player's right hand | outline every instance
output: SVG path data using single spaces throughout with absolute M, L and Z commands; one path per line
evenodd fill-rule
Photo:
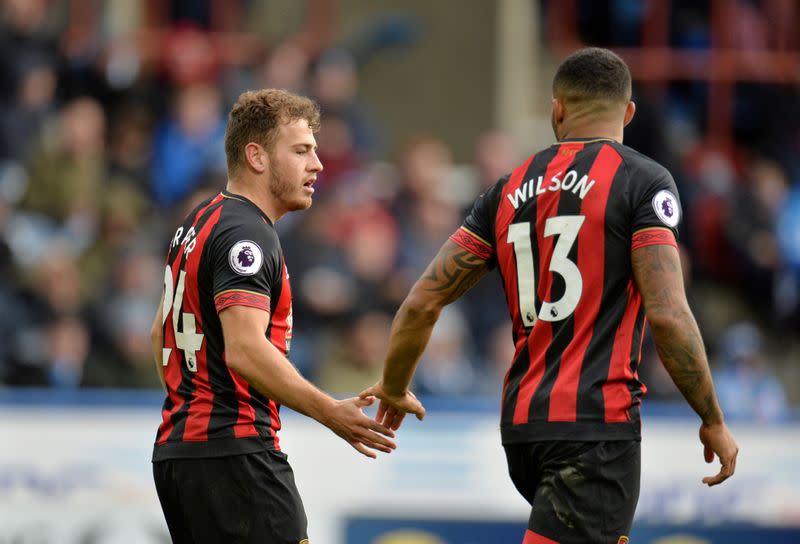
M 329 414 L 325 423 L 331 430 L 347 442 L 355 449 L 367 457 L 376 458 L 375 450 L 387 453 L 391 453 L 397 446 L 391 439 L 396 435 L 392 430 L 365 415 L 362 409 L 373 404 L 375 397 L 368 397 L 364 398 L 356 397 L 342 400 L 336 402 L 333 409 Z
M 707 463 L 713 462 L 715 454 L 720 459 L 721 467 L 719 473 L 714 476 L 704 477 L 702 481 L 710 487 L 721 483 L 734 474 L 736 466 L 736 460 L 739 449 L 733 437 L 724 422 L 711 425 L 700 424 L 699 436 L 701 441 L 704 446 L 704 458 Z
M 382 381 L 378 383 L 360 393 L 359 398 L 376 397 L 381 400 L 374 420 L 393 430 L 398 430 L 406 414 L 411 413 L 415 414 L 420 421 L 424 419 L 426 411 L 421 403 L 412 392 L 407 390 L 401 394 L 396 395 L 388 393 L 384 388 Z

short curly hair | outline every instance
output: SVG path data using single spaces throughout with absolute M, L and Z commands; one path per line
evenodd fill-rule
M 273 146 L 280 125 L 304 118 L 313 132 L 317 132 L 320 127 L 320 107 L 311 99 L 280 89 L 263 89 L 255 91 L 246 91 L 239 96 L 229 113 L 224 143 L 229 174 L 235 172 L 245 165 L 244 147 L 251 142 L 259 143 L 269 151 Z
M 632 89 L 631 74 L 625 62 L 615 53 L 607 49 L 591 47 L 579 50 L 566 58 L 559 67 L 553 80 L 553 96 L 571 102 L 592 102 L 608 105 L 626 104 L 631 99 Z

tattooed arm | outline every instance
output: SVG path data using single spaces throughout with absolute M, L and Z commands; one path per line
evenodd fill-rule
M 398 311 L 392 325 L 388 351 L 382 381 L 363 392 L 362 396 L 374 395 L 381 399 L 376 419 L 391 428 L 397 429 L 406 413 L 415 413 L 420 420 L 424 417 L 424 409 L 408 388 L 419 360 L 429 340 L 433 328 L 443 308 L 459 298 L 482 278 L 490 269 L 488 262 L 463 249 L 449 239 L 413 287 Z
M 704 445 L 706 462 L 711 462 L 715 453 L 719 456 L 722 466 L 720 473 L 713 477 L 706 477 L 703 481 L 709 485 L 719 484 L 734 473 L 738 449 L 724 422 L 723 414 L 718 403 L 704 347 L 700 333 L 685 296 L 680 259 L 677 249 L 670 245 L 652 245 L 633 250 L 632 255 L 633 275 L 643 299 L 646 313 L 660 358 L 675 384 L 701 419 L 700 438 Z
M 448 240 L 422 276 L 415 284 L 400 308 L 393 322 L 383 379 L 384 389 L 391 394 L 398 394 L 407 389 L 413 375 L 415 367 L 429 340 L 433 328 L 444 306 L 455 301 L 483 277 L 489 269 L 486 262 Z
M 700 333 L 685 296 L 680 262 L 677 250 L 670 245 L 652 245 L 635 250 L 632 255 L 633 274 L 643 298 L 647 317 L 653 334 L 659 356 L 676 385 L 692 407 L 706 424 L 720 423 L 724 418 L 717 401 L 702 339 Z

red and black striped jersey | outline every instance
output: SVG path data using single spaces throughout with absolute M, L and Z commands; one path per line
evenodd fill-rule
M 681 211 L 674 179 L 663 166 L 619 143 L 606 139 L 565 140 L 537 153 L 479 197 L 461 228 L 450 239 L 500 269 L 512 322 L 516 351 L 504 383 L 501 427 L 504 444 L 542 440 L 595 440 L 638 439 L 640 435 L 639 400 L 646 390 L 637 375 L 645 322 L 641 297 L 632 276 L 631 252 L 638 247 L 655 244 L 674 244 Z
M 218 313 L 230 306 L 240 305 L 258 308 L 271 313 L 265 334 L 271 343 L 288 355 L 292 332 L 292 309 L 289 279 L 277 234 L 269 218 L 253 203 L 243 197 L 224 191 L 196 208 L 176 231 L 170 243 L 164 278 L 164 302 L 162 310 L 164 372 L 167 391 L 153 453 L 153 461 L 171 458 L 226 456 L 279 448 L 277 433 L 281 426 L 277 403 L 259 393 L 226 365 L 223 333 Z

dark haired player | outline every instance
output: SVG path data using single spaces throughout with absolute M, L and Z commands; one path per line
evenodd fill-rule
M 312 204 L 313 184 L 322 166 L 317 156 L 314 135 L 320 124 L 318 107 L 310 100 L 284 91 L 270 89 L 242 94 L 230 113 L 225 139 L 229 179 L 227 189 L 198 206 L 177 229 L 170 244 L 164 278 L 164 296 L 152 328 L 153 350 L 167 395 L 153 453 L 153 467 L 155 483 L 172 539 L 177 543 L 307 543 L 306 517 L 286 455 L 281 452 L 277 433 L 280 428 L 279 408 L 282 404 L 322 422 L 365 456 L 375 457 L 374 450 L 391 452 L 393 431 L 370 419 L 361 410 L 375 399 L 356 398 L 337 401 L 306 382 L 287 359 L 292 335 L 292 308 L 289 278 L 274 223 L 287 212 L 306 209 Z
M 640 491 L 640 402 L 645 390 L 637 375 L 644 326 L 648 320 L 662 361 L 680 391 L 701 418 L 700 437 L 708 463 L 718 456 L 722 466 L 718 474 L 702 480 L 711 487 L 733 475 L 738 448 L 727 428 L 716 397 L 701 337 L 685 297 L 676 237 L 682 211 L 673 178 L 665 168 L 622 144 L 624 128 L 634 116 L 629 69 L 622 60 L 609 50 L 590 48 L 575 52 L 560 65 L 553 82 L 552 123 L 557 143 L 539 152 L 479 197 L 461 228 L 453 234 L 412 289 L 395 317 L 382 381 L 361 394 L 381 398 L 376 420 L 396 430 L 407 412 L 424 418 L 424 409 L 408 389 L 415 368 L 442 308 L 462 295 L 494 267 L 500 271 L 512 320 L 516 352 L 504 383 L 501 430 L 512 482 L 532 506 L 524 544 L 626 543 Z

